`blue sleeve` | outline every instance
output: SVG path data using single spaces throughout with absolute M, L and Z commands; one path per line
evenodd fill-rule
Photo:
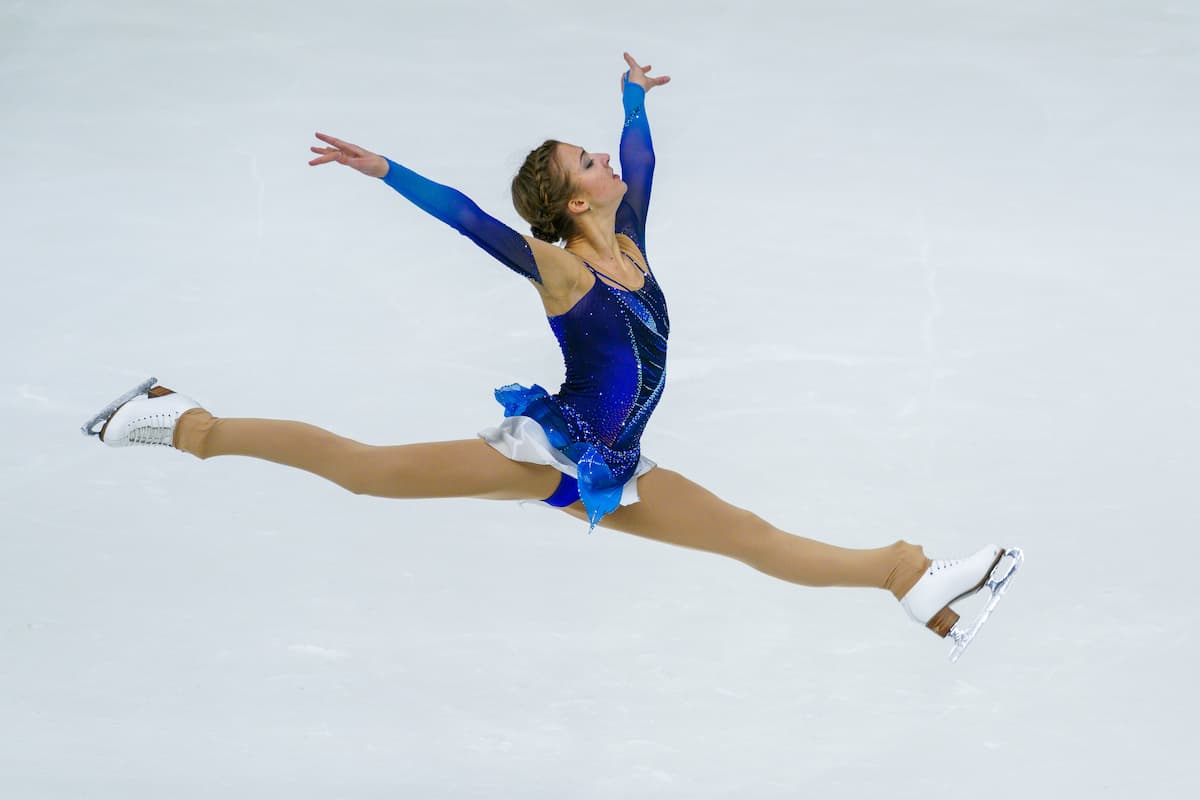
M 625 119 L 619 150 L 622 177 L 627 186 L 627 191 L 617 211 L 616 220 L 616 231 L 631 237 L 645 254 L 645 227 L 655 160 L 648 123 L 644 107 L 645 90 L 634 82 L 626 80 L 622 96 Z
M 388 159 L 389 171 L 381 180 L 423 210 L 454 228 L 513 271 L 540 284 L 542 281 L 529 243 L 516 231 L 482 211 L 472 200 L 456 189 L 432 181 Z

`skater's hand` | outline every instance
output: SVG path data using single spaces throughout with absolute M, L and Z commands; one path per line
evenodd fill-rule
M 645 74 L 652 69 L 651 65 L 639 66 L 630 54 L 625 51 L 624 58 L 629 66 L 629 80 L 639 85 L 648 93 L 653 87 L 665 84 L 670 81 L 670 76 L 650 77 Z M 622 72 L 621 81 L 621 90 L 624 91 L 626 76 Z
M 322 133 L 318 132 L 314 135 L 322 141 L 328 143 L 330 147 L 310 146 L 312 152 L 319 154 L 319 157 L 309 161 L 310 166 L 314 166 L 335 161 L 353 168 L 366 175 L 380 179 L 388 174 L 389 166 L 385 158 L 352 144 Z

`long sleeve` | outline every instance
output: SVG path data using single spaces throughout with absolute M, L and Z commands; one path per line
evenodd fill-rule
M 622 97 L 625 119 L 619 149 L 622 177 L 627 186 L 627 191 L 617 211 L 616 220 L 616 231 L 630 236 L 645 253 L 645 227 L 655 161 L 649 126 L 644 107 L 645 90 L 635 82 L 626 80 Z
M 519 233 L 483 211 L 469 198 L 457 189 L 434 182 L 388 159 L 389 171 L 381 180 L 423 210 L 454 228 L 513 271 L 540 284 L 542 281 L 530 245 Z

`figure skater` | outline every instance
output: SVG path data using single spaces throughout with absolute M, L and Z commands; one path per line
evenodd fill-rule
M 628 70 L 620 77 L 625 121 L 620 140 L 620 175 L 612 169 L 609 155 L 551 139 L 530 152 L 510 185 L 515 209 L 531 226 L 532 236 L 523 236 L 487 214 L 461 192 L 429 180 L 391 160 L 321 132 L 310 165 L 339 163 L 382 181 L 423 210 L 450 225 L 523 278 L 538 292 L 565 361 L 565 381 L 553 396 L 539 385 L 510 384 L 494 391 L 505 412 L 502 423 L 465 440 L 383 446 L 366 445 L 298 421 L 215 417 L 193 400 L 149 380 L 112 402 L 83 428 L 109 446 L 166 445 L 203 459 L 226 455 L 250 456 L 309 471 L 356 493 L 391 498 L 463 497 L 541 502 L 589 523 L 655 540 L 732 557 L 768 575 L 806 586 L 874 587 L 892 592 L 911 618 L 943 637 L 953 634 L 956 658 L 995 604 L 1022 555 L 990 544 L 965 559 L 931 561 L 921 547 L 901 540 L 876 549 L 848 549 L 790 534 L 642 455 L 639 440 L 665 388 L 669 320 L 665 296 L 647 258 L 646 225 L 655 159 L 644 102 L 647 92 L 668 82 L 625 53 Z M 972 626 L 960 625 L 950 604 L 988 585 L 993 594 L 987 610 Z M 999 564 L 1008 555 L 1007 573 Z

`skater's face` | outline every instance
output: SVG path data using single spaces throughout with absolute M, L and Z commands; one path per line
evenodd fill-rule
M 568 210 L 574 213 L 581 213 L 594 207 L 603 209 L 616 208 L 628 187 L 610 165 L 610 155 L 603 153 L 593 153 L 580 146 L 563 143 L 558 146 L 558 158 L 561 166 L 570 179 L 575 190 L 575 194 L 568 204 Z

